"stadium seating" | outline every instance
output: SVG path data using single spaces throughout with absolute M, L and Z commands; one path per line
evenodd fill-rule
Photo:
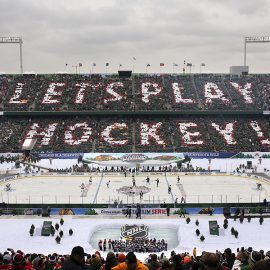
M 166 256 L 163 252 L 158 254 L 152 253 L 143 261 L 138 260 L 135 254 L 131 251 L 115 253 L 111 250 L 103 257 L 98 250 L 93 254 L 84 254 L 84 248 L 76 246 L 72 251 L 71 255 L 65 254 L 58 254 L 52 251 L 51 254 L 46 255 L 33 253 L 24 254 L 21 250 L 15 251 L 11 249 L 0 254 L 1 258 L 0 265 L 0 269 L 31 269 L 35 270 L 44 269 L 113 269 L 128 269 L 128 264 L 136 263 L 138 269 L 152 270 L 153 269 L 188 269 L 192 270 L 205 269 L 247 269 L 260 270 L 269 269 L 270 263 L 270 252 L 262 250 L 260 252 L 253 250 L 251 246 L 247 249 L 241 249 L 236 255 L 230 248 L 226 248 L 224 252 L 216 251 L 216 253 L 205 252 L 200 256 L 197 255 L 196 249 L 193 250 L 193 254 L 185 253 L 177 253 L 171 250 L 171 254 Z M 82 259 L 78 260 L 79 255 Z M 207 268 L 210 264 L 211 268 Z M 106 243 L 105 246 L 109 247 Z
M 211 74 L 189 75 L 149 75 L 145 74 L 137 75 L 131 78 L 120 78 L 115 75 L 77 75 L 67 74 L 61 75 L 57 74 L 55 75 L 0 75 L 0 109 L 6 111 L 109 111 L 147 111 L 151 110 L 162 111 L 184 111 L 191 110 L 198 111 L 203 110 L 207 111 L 220 110 L 224 111 L 233 110 L 239 111 L 266 110 L 270 108 L 270 75 L 250 75 L 239 78 L 233 78 L 229 76 Z
M 149 117 L 145 116 L 135 117 L 97 117 L 83 116 L 79 117 L 28 118 L 16 117 L 9 118 L 3 117 L 0 126 L 2 130 L 0 134 L 0 152 L 15 152 L 20 149 L 25 139 L 38 138 L 34 150 L 38 151 L 75 152 L 170 152 L 209 151 L 230 152 L 253 151 L 269 151 L 270 145 L 270 124 L 267 116 L 248 117 L 229 117 L 205 116 L 197 117 L 193 116 L 179 117 L 166 116 L 160 117 Z

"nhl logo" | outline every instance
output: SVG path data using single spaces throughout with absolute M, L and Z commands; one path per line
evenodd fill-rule
M 148 230 L 149 230 L 148 226 L 142 225 L 125 225 L 121 227 L 121 237 L 126 239 L 130 238 L 139 239 L 143 239 L 148 238 L 149 234 Z

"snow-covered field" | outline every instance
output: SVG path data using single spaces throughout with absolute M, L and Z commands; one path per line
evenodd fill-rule
M 153 231 L 157 230 L 156 237 L 160 228 L 167 228 L 168 234 L 166 241 L 170 242 L 173 236 L 178 240 L 174 250 L 178 252 L 186 251 L 190 253 L 195 246 L 200 254 L 203 251 L 214 251 L 218 250 L 222 251 L 229 246 L 234 252 L 239 247 L 247 247 L 252 246 L 255 250 L 264 249 L 265 251 L 270 250 L 270 235 L 269 233 L 270 219 L 266 219 L 262 225 L 259 225 L 258 219 L 252 219 L 249 224 L 246 219 L 243 224 L 230 219 L 228 229 L 224 230 L 222 226 L 224 217 L 220 215 L 215 215 L 211 216 L 190 216 L 191 220 L 190 224 L 186 224 L 185 219 L 180 219 L 175 217 L 163 218 L 141 219 L 143 220 L 116 218 L 112 219 L 103 219 L 92 217 L 64 216 L 65 224 L 60 228 L 64 231 L 64 236 L 60 244 L 55 243 L 56 232 L 54 237 L 48 237 L 40 236 L 41 227 L 44 220 L 52 220 L 53 224 L 59 221 L 60 217 L 46 218 L 17 218 L 19 217 L 12 218 L 0 217 L 0 224 L 1 229 L 0 240 L 0 251 L 4 251 L 8 248 L 20 249 L 26 252 L 32 252 L 48 254 L 54 252 L 61 254 L 69 254 L 74 246 L 79 245 L 83 246 L 87 253 L 92 253 L 96 251 L 98 247 L 96 241 L 92 240 L 96 233 L 103 229 L 104 233 L 102 239 L 108 239 L 112 237 L 108 229 L 108 224 L 114 228 L 119 228 L 119 238 L 120 236 L 120 227 L 126 224 L 144 224 L 149 226 L 150 236 Z M 210 236 L 209 231 L 208 220 L 217 220 L 220 227 L 220 236 Z M 202 243 L 195 233 L 197 227 L 205 237 L 205 241 Z M 29 236 L 29 231 L 31 224 L 35 224 L 36 230 L 34 237 Z M 229 232 L 232 226 L 240 233 L 237 239 Z M 71 227 L 74 232 L 73 236 L 68 236 L 68 231 Z M 140 259 L 146 258 L 148 254 L 137 254 Z M 198 228 L 195 224 L 197 217 L 199 221 Z M 170 250 L 167 253 L 169 257 Z

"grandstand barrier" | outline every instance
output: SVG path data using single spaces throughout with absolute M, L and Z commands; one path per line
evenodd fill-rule
M 187 215 L 193 214 L 200 215 L 211 215 L 213 210 L 213 214 L 224 214 L 228 215 L 233 216 L 240 211 L 245 213 L 245 215 L 253 215 L 260 214 L 269 215 L 270 211 L 270 206 L 263 204 L 241 204 L 232 206 L 232 204 L 223 204 L 222 206 L 210 205 L 198 205 L 188 206 L 182 205 L 178 207 L 174 207 L 173 205 L 169 205 L 171 215 L 177 216 L 184 211 Z M 91 216 L 95 215 L 104 216 L 125 216 L 125 208 L 109 208 L 104 205 L 99 205 L 102 207 L 97 209 L 97 205 L 90 205 L 82 207 L 75 207 L 72 205 L 62 205 L 62 207 L 57 206 L 51 208 L 51 215 L 82 215 Z M 30 207 L 25 206 L 21 208 L 16 207 L 0 208 L 0 215 L 38 215 L 42 212 L 42 208 L 44 205 Z M 167 216 L 166 208 L 156 206 L 151 208 L 147 207 L 142 207 L 141 210 L 143 216 Z M 136 208 L 131 208 L 132 212 L 132 216 L 134 217 L 136 213 Z

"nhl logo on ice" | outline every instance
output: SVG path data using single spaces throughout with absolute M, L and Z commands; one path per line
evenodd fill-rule
M 130 238 L 141 239 L 148 238 L 149 234 L 148 230 L 149 230 L 148 226 L 142 225 L 125 225 L 121 227 L 121 237 L 126 238 Z

